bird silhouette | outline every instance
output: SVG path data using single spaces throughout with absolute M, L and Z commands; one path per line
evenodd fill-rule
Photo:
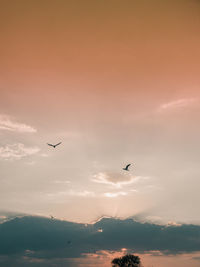
M 123 170 L 128 171 L 129 171 L 129 166 L 132 164 L 128 164 L 128 166 L 127 164 L 125 168 L 123 168 Z
M 51 214 L 50 216 L 53 221 L 54 218 Z
M 47 145 L 48 145 L 55 148 L 63 142 L 60 142 L 56 144 L 55 145 L 47 143 Z

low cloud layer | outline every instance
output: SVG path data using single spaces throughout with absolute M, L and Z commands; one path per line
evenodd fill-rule
M 29 258 L 46 260 L 56 258 L 71 258 L 80 257 L 85 253 L 94 253 L 101 250 L 115 251 L 124 248 L 140 253 L 155 251 L 159 251 L 163 254 L 178 254 L 188 252 L 193 252 L 200 251 L 200 226 L 194 225 L 181 225 L 171 224 L 166 226 L 147 223 L 142 223 L 129 219 L 123 220 L 111 218 L 104 218 L 94 224 L 81 224 L 58 220 L 38 217 L 27 217 L 16 218 L 0 224 L 0 253 L 1 257 L 21 255 L 25 256 Z

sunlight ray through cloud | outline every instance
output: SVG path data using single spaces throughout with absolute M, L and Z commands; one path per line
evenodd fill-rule
M 103 194 L 105 195 L 103 196 L 110 198 L 114 198 L 120 196 L 125 196 L 129 193 L 125 192 L 116 192 L 114 193 L 108 192 Z

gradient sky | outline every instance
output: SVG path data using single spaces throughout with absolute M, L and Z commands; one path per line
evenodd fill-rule
M 48 0 L 1 0 L 0 19 L 1 40 L 0 45 L 0 173 L 0 209 L 48 216 L 52 214 L 58 218 L 79 222 L 90 222 L 103 215 L 121 217 L 137 216 L 142 219 L 157 222 L 171 222 L 199 223 L 200 179 L 199 157 L 200 145 L 199 139 L 200 133 L 199 117 L 200 107 L 199 75 L 200 63 L 200 2 L 196 0 L 150 1 L 88 0 L 58 1 Z M 54 150 L 47 146 L 47 142 L 56 143 L 62 140 L 62 145 Z M 123 174 L 122 167 L 128 163 L 133 163 L 130 173 Z

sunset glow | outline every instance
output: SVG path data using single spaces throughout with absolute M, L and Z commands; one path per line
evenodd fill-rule
M 56 265 L 49 265 L 50 251 L 44 256 L 28 247 L 24 253 L 24 261 L 16 261 L 15 267 L 22 266 L 64 266 L 66 260 L 69 267 L 110 266 L 112 258 L 123 253 L 132 246 L 124 248 L 117 242 L 117 246 L 105 247 L 100 241 L 107 243 L 112 234 L 101 227 L 91 233 L 98 218 L 109 218 L 113 224 L 123 224 L 127 218 L 140 223 L 139 229 L 146 222 L 179 231 L 178 226 L 185 234 L 184 225 L 200 226 L 199 204 L 200 170 L 199 166 L 200 146 L 199 138 L 200 132 L 199 116 L 200 112 L 200 48 L 200 2 L 196 0 L 154 0 L 150 1 L 126 0 L 28 0 L 2 0 L 0 11 L 1 30 L 0 57 L 0 140 L 0 226 L 19 217 L 25 225 L 33 221 L 23 221 L 25 215 L 41 218 L 38 223 L 43 225 L 47 218 L 52 222 L 59 220 L 64 230 L 67 222 L 75 222 L 74 230 L 87 223 L 88 242 L 83 250 L 76 244 L 79 250 L 75 252 L 73 245 L 65 260 L 60 248 L 56 247 L 53 254 Z M 146 244 L 139 244 L 136 251 L 130 251 L 141 256 L 144 267 L 198 267 L 200 260 L 200 245 L 198 240 L 184 251 L 181 245 L 172 253 L 153 245 L 146 250 Z M 9 253 L 3 245 L 2 252 L 0 247 L 0 265 L 11 266 L 8 260 L 4 262 Z M 91 252 L 91 245 L 95 239 L 97 246 L 95 251 Z M 160 228 L 157 237 L 167 239 L 167 234 L 163 237 Z M 131 164 L 128 171 L 123 169 L 127 164 Z M 156 256 L 155 246 L 160 254 Z M 47 144 L 60 144 L 55 147 Z

